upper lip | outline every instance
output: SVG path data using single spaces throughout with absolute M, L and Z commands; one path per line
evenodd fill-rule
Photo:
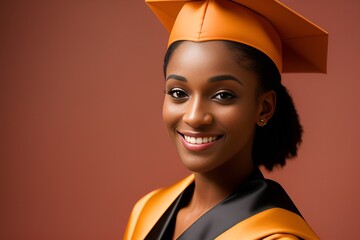
M 208 132 L 199 132 L 183 131 L 177 131 L 179 134 L 184 136 L 185 135 L 191 137 L 218 137 L 222 136 L 222 135 L 218 133 Z

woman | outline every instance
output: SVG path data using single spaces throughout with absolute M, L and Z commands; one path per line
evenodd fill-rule
M 136 205 L 131 215 L 124 239 L 318 239 L 281 186 L 273 181 L 264 179 L 257 167 L 262 165 L 271 171 L 276 165 L 283 166 L 287 158 L 296 156 L 297 148 L 301 141 L 302 129 L 292 100 L 280 81 L 281 77 L 280 72 L 291 72 L 326 71 L 326 60 L 327 34 L 320 29 L 278 2 L 270 0 L 257 1 L 237 0 L 172 1 L 148 0 L 148 4 L 171 33 L 164 64 L 165 84 L 165 96 L 163 108 L 163 120 L 184 164 L 194 174 L 168 188 L 153 191 L 141 199 Z

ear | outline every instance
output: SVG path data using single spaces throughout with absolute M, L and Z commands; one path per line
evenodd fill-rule
M 257 120 L 257 124 L 261 127 L 265 126 L 269 120 L 270 120 L 274 113 L 276 105 L 276 95 L 275 91 L 269 91 L 263 93 L 259 96 L 259 100 Z

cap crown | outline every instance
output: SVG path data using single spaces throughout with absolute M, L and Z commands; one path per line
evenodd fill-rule
M 278 68 L 280 72 L 326 72 L 326 66 L 328 34 L 323 30 L 317 26 L 276 0 L 146 0 L 147 3 L 165 27 L 170 33 L 169 44 L 179 40 L 187 40 L 199 42 L 214 40 L 228 40 L 242 43 L 253 47 L 261 51 L 271 58 Z

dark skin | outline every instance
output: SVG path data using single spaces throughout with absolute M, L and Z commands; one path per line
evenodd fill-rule
M 268 121 L 274 113 L 276 102 L 276 94 L 272 91 L 259 93 L 257 75 L 241 65 L 236 59 L 236 55 L 222 41 L 212 41 L 200 43 L 185 41 L 173 53 L 166 70 L 166 94 L 163 107 L 163 118 L 170 135 L 176 146 L 183 163 L 195 175 L 195 186 L 194 193 L 188 205 L 178 212 L 173 239 L 178 238 L 189 226 L 210 209 L 230 195 L 240 184 L 246 180 L 253 171 L 255 167 L 252 160 L 252 146 L 256 124 L 260 124 L 260 119 Z

